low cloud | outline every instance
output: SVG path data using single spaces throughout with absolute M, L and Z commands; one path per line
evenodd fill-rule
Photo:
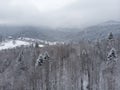
M 120 20 L 120 5 L 119 7 L 120 1 L 118 0 L 0 0 L 0 24 L 4 24 L 23 25 L 27 25 L 46 26 L 55 28 L 58 27 L 80 27 L 88 25 L 106 21 L 109 20 Z

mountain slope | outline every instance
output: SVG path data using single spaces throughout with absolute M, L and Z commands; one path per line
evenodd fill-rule
M 107 35 L 111 32 L 115 35 L 120 35 L 120 22 L 114 21 L 108 21 L 94 26 L 88 27 L 84 29 L 80 32 L 75 35 L 73 39 L 74 40 L 79 41 L 77 40 L 83 39 L 87 39 L 92 40 L 106 38 Z
M 71 41 L 78 41 L 82 39 L 85 39 L 94 40 L 99 38 L 100 39 L 104 38 L 111 32 L 116 35 L 119 35 L 120 33 L 120 22 L 118 21 L 108 21 L 106 22 L 92 26 L 82 29 L 70 28 L 59 28 L 55 30 L 48 28 L 41 27 L 25 26 L 0 26 L 0 36 L 6 37 L 11 36 L 13 36 L 15 38 L 21 37 L 25 37 L 37 39 L 51 41 L 62 41 L 66 42 Z

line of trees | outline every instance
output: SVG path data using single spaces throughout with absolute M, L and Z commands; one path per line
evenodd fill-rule
M 120 65 L 119 67 L 120 61 L 120 56 L 119 58 L 120 52 L 120 40 L 119 38 L 115 38 L 110 34 L 109 38 L 108 39 L 100 40 L 96 42 L 84 41 L 84 40 L 79 43 L 70 43 L 70 44 L 47 46 L 42 48 L 30 46 L 31 47 L 21 47 L 14 49 L 2 51 L 0 53 L 0 90 L 119 90 L 120 86 L 119 82 L 120 74 L 119 69 L 120 71 Z

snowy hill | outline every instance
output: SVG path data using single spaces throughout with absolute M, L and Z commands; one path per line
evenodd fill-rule
M 80 32 L 76 34 L 74 34 L 76 35 L 72 37 L 72 40 L 79 41 L 81 39 L 86 39 L 93 40 L 106 38 L 106 35 L 107 37 L 109 33 L 112 32 L 116 37 L 120 36 L 120 22 L 114 21 L 108 21 L 106 22 L 92 26 L 85 28 Z
M 34 43 L 38 42 L 39 44 L 48 45 L 53 45 L 60 44 L 64 44 L 64 42 L 55 41 L 53 42 L 45 40 L 37 39 L 25 37 L 21 37 L 17 39 L 20 40 L 29 42 Z
M 25 37 L 21 37 L 15 40 L 11 39 L 7 39 L 7 40 L 1 42 L 0 45 L 0 50 L 10 49 L 18 47 L 25 46 L 25 47 L 28 46 L 33 45 L 34 47 L 35 43 L 38 43 L 39 45 L 39 47 L 44 47 L 46 45 L 53 45 L 60 44 L 64 44 L 64 42 L 54 42 L 46 41 L 38 39 L 29 38 Z
M 16 47 L 25 46 L 29 46 L 30 44 L 31 43 L 19 40 L 7 40 L 5 41 L 0 43 L 0 50 L 9 49 L 15 48 Z

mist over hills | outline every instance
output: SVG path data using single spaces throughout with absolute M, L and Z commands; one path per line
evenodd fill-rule
M 79 41 L 81 39 L 85 39 L 94 40 L 98 38 L 105 38 L 108 33 L 112 32 L 113 34 L 118 35 L 120 34 L 120 22 L 118 21 L 108 21 L 103 23 L 102 23 L 92 26 L 82 29 L 70 28 L 60 28 L 56 30 L 53 30 L 49 28 L 38 27 L 28 26 L 14 26 L 0 25 L 0 35 L 6 38 L 6 37 L 11 36 L 15 38 L 22 37 L 27 37 L 37 39 L 52 41 Z
M 86 39 L 93 40 L 97 39 L 101 39 L 106 38 L 107 35 L 111 32 L 115 35 L 119 36 L 120 34 L 120 22 L 118 21 L 108 21 L 97 25 L 91 26 L 83 29 L 81 32 L 77 33 L 73 40 Z

